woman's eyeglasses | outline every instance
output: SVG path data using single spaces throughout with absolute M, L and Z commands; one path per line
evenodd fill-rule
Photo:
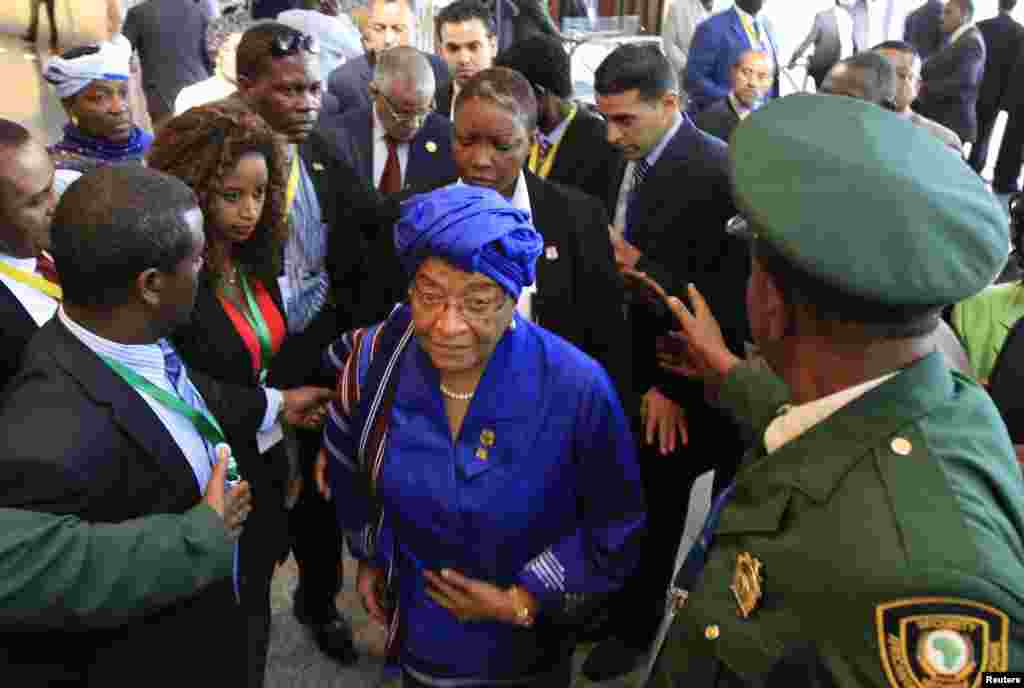
M 481 321 L 494 316 L 506 302 L 509 297 L 504 292 L 472 294 L 451 297 L 444 293 L 433 289 L 425 288 L 413 282 L 410 288 L 410 295 L 419 307 L 430 314 L 436 314 L 442 311 L 450 302 L 454 302 L 454 308 L 465 320 Z

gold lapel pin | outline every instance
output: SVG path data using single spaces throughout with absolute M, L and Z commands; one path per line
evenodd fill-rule
M 317 172 L 322 172 L 325 168 L 323 164 L 319 162 L 318 162 L 313 161 L 312 166 L 313 170 Z
M 428 152 L 432 153 L 436 153 L 438 149 L 437 144 L 433 141 L 427 141 L 425 144 L 425 148 Z
M 494 446 L 496 438 L 494 431 L 490 429 L 484 429 L 481 433 L 480 439 L 480 443 L 485 447 L 490 447 Z

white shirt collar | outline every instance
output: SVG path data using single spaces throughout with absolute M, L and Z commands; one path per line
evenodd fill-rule
M 72 320 L 61 305 L 57 312 L 58 317 L 71 333 L 90 349 L 100 356 L 113 359 L 149 378 L 154 374 L 164 375 L 164 356 L 159 341 L 151 344 L 132 345 L 115 342 L 102 337 L 89 330 Z
M 545 134 L 540 131 L 540 136 L 544 138 L 549 145 L 553 146 L 558 144 L 560 140 L 564 135 L 570 123 L 569 117 L 565 117 L 551 132 L 550 134 Z M 576 105 L 577 109 L 580 106 Z
M 764 444 L 767 454 L 770 454 L 822 422 L 842 408 L 890 379 L 898 373 L 894 372 L 804 404 L 791 407 L 772 421 L 768 426 L 764 434 Z
M 741 19 L 745 19 L 752 24 L 757 20 L 757 15 L 752 15 L 742 10 L 739 6 L 734 4 L 733 7 Z
M 741 121 L 748 117 L 751 111 L 738 100 L 733 92 L 730 92 L 728 99 Z
M 673 124 L 666 132 L 653 149 L 649 152 L 645 158 L 650 166 L 652 167 L 656 164 L 662 153 L 674 136 L 675 136 L 682 124 L 683 120 L 681 113 L 676 112 L 674 116 L 674 120 Z
M 530 215 L 532 221 L 532 209 L 524 172 L 520 170 L 515 189 L 512 198 L 508 200 L 513 207 Z M 455 184 L 464 184 L 465 182 L 460 177 Z
M 19 258 L 5 254 L 0 253 L 0 261 L 2 261 L 13 267 L 26 272 L 34 273 L 37 265 L 37 257 L 25 258 Z
M 957 41 L 961 36 L 974 26 L 974 22 L 970 22 L 963 25 L 953 32 L 950 38 L 949 43 L 951 45 Z

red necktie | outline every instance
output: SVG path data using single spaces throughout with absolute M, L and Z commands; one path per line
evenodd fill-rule
M 37 258 L 36 272 L 46 280 L 54 284 L 60 283 L 58 274 L 53 260 L 46 253 L 41 253 Z
M 385 139 L 388 150 L 388 156 L 383 171 L 378 188 L 380 192 L 388 194 L 395 193 L 401 191 L 401 170 L 397 152 L 397 143 L 391 138 Z

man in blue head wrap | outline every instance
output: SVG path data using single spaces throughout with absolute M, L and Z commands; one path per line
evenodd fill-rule
M 389 643 L 409 685 L 484 685 L 494 683 L 569 686 L 571 677 L 572 636 L 563 625 L 580 605 L 620 586 L 635 565 L 644 515 L 633 439 L 615 391 L 600 364 L 564 340 L 521 317 L 514 308 L 521 290 L 534 281 L 536 260 L 544 244 L 528 218 L 494 190 L 458 184 L 407 200 L 395 229 L 396 253 L 411 276 L 408 304 L 401 304 L 384 323 L 345 334 L 328 354 L 338 371 L 340 400 L 331 406 L 325 436 L 328 479 L 341 525 L 347 532 L 350 550 L 359 561 L 358 588 L 370 616 L 390 627 Z

